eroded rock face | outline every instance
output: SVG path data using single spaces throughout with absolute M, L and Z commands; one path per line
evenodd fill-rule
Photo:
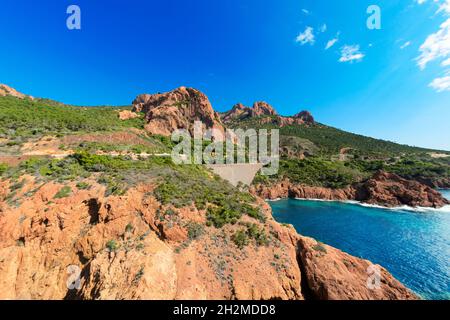
M 127 120 L 137 118 L 140 116 L 136 113 L 128 110 L 122 110 L 124 111 L 120 111 L 118 115 L 120 120 Z
M 266 115 L 270 116 L 277 115 L 277 113 L 273 107 L 267 103 L 265 102 L 255 102 L 251 111 L 252 116 L 255 117 Z
M 201 121 L 204 125 L 204 129 L 216 129 L 223 133 L 224 129 L 219 116 L 215 113 L 206 95 L 197 90 L 192 88 L 181 87 L 168 93 L 156 94 L 147 94 L 139 95 L 133 102 L 133 112 L 144 112 L 147 123 L 144 129 L 152 134 L 158 134 L 168 136 L 176 129 L 186 129 L 192 132 L 194 121 Z
M 397 206 L 406 205 L 414 207 L 430 207 L 439 208 L 449 204 L 450 202 L 446 199 L 437 191 L 425 185 L 418 182 L 404 179 L 395 174 L 380 171 L 373 176 L 372 178 L 361 185 L 357 188 L 357 200 L 372 204 L 379 204 L 387 206 Z
M 257 185 L 250 188 L 250 192 L 265 199 L 273 200 L 287 198 L 309 199 L 332 200 L 353 200 L 356 196 L 356 192 L 353 188 L 337 189 L 333 189 L 321 187 L 315 187 L 295 184 L 286 179 L 286 180 L 270 185 Z
M 357 258 L 349 255 L 339 250 L 306 237 L 299 237 L 298 244 L 299 252 L 299 256 L 303 269 L 302 274 L 305 288 L 304 293 L 307 298 L 323 300 L 413 300 L 418 298 L 411 291 L 407 289 L 398 281 L 392 277 L 387 270 L 378 265 L 374 265 L 369 261 Z M 379 281 L 368 276 L 374 274 L 379 271 Z
M 291 117 L 280 116 L 274 108 L 269 104 L 265 102 L 255 102 L 252 108 L 247 107 L 240 103 L 236 104 L 231 110 L 221 115 L 224 123 L 230 123 L 228 122 L 243 120 L 251 118 L 261 118 L 257 120 L 262 124 L 271 123 L 283 127 L 291 125 L 310 125 L 315 123 L 314 119 L 310 112 L 306 111 L 303 111 Z
M 92 180 L 90 190 L 77 190 L 76 185 L 70 184 L 73 194 L 67 198 L 53 199 L 63 185 L 50 183 L 44 185 L 31 196 L 23 194 L 37 188 L 32 177 L 27 177 L 27 184 L 18 192 L 18 197 L 24 201 L 17 206 L 9 206 L 4 200 L 9 184 L 1 182 L 0 229 L 0 299 L 242 299 L 302 299 L 300 285 L 301 277 L 297 262 L 297 253 L 289 232 L 272 220 L 264 224 L 248 217 L 248 222 L 257 223 L 269 234 L 273 234 L 272 245 L 255 248 L 257 244 L 250 244 L 241 250 L 231 241 L 231 236 L 241 225 L 228 225 L 220 229 L 205 226 L 207 212 L 198 210 L 193 207 L 180 209 L 163 206 L 149 195 L 153 187 L 149 185 L 141 185 L 131 190 L 124 196 L 104 197 L 104 187 Z M 81 288 L 77 290 L 67 290 L 68 267 L 73 265 L 81 269 Z M 187 231 L 189 223 L 196 223 L 204 227 L 204 232 L 197 238 L 190 238 Z M 266 213 L 270 215 L 270 208 L 262 201 L 260 206 L 265 206 Z
M 104 196 L 105 188 L 92 179 L 89 190 L 79 190 L 71 183 L 72 195 L 59 199 L 53 198 L 63 185 L 55 183 L 36 184 L 32 176 L 27 176 L 23 188 L 16 193 L 21 201 L 13 204 L 4 201 L 9 189 L 9 181 L 0 181 L 0 295 L 0 299 L 308 299 L 409 299 L 415 297 L 384 270 L 382 291 L 375 293 L 368 292 L 363 284 L 368 276 L 362 272 L 369 263 L 347 255 L 327 246 L 326 256 L 316 256 L 315 241 L 300 237 L 292 227 L 280 225 L 272 219 L 270 206 L 262 200 L 256 199 L 268 219 L 264 223 L 246 216 L 242 218 L 242 223 L 255 223 L 269 235 L 270 245 L 259 246 L 252 242 L 240 250 L 230 238 L 240 228 L 243 224 L 227 225 L 220 229 L 205 226 L 207 212 L 191 207 L 179 209 L 161 205 L 151 194 L 153 185 L 143 184 L 128 191 L 125 196 Z M 80 289 L 68 290 L 68 266 L 77 266 L 81 269 Z M 188 226 L 193 223 L 203 226 L 203 232 L 189 239 Z
M 404 179 L 394 174 L 383 172 L 378 172 L 370 179 L 361 183 L 355 183 L 354 185 L 341 189 L 334 189 L 319 187 L 314 187 L 295 184 L 287 180 L 270 185 L 260 185 L 252 186 L 251 192 L 265 199 L 295 198 L 306 199 L 337 200 L 341 201 L 352 200 L 389 207 L 396 207 L 404 205 L 415 207 L 430 207 L 439 208 L 450 204 L 439 192 L 425 185 L 418 182 Z
M 0 84 L 0 96 L 11 96 L 22 99 L 26 98 L 33 99 L 35 99 L 31 96 L 29 96 L 22 93 L 11 87 L 4 84 Z
M 272 106 L 265 102 L 255 102 L 253 107 L 247 107 L 240 103 L 234 105 L 232 109 L 222 115 L 222 119 L 225 123 L 234 120 L 242 120 L 254 117 L 267 116 L 273 116 L 278 114 Z
M 444 189 L 450 189 L 450 178 L 441 177 L 437 179 L 426 178 L 422 178 L 416 179 L 420 182 L 428 186 L 433 188 Z

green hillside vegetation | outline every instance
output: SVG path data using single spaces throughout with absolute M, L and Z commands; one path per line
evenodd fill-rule
M 270 177 L 257 176 L 254 183 L 267 183 L 288 178 L 294 182 L 308 185 L 335 188 L 342 188 L 359 181 L 366 179 L 379 170 L 395 173 L 405 178 L 419 181 L 432 185 L 437 181 L 444 179 L 450 181 L 450 157 L 442 158 L 432 158 L 429 153 L 434 152 L 439 153 L 450 154 L 448 151 L 440 151 L 409 146 L 355 134 L 320 124 L 306 126 L 302 125 L 296 125 L 280 128 L 280 143 L 282 160 L 280 162 L 280 169 L 277 175 Z M 234 128 L 254 128 L 277 129 L 277 125 L 272 123 L 266 124 L 261 120 L 267 117 L 252 118 L 230 124 Z M 306 159 L 301 159 L 300 155 L 306 156 Z
M 405 178 L 417 180 L 432 185 L 443 179 L 450 181 L 450 158 L 432 158 L 429 153 L 450 153 L 403 145 L 350 133 L 320 124 L 306 126 L 298 125 L 280 128 L 280 144 L 282 151 L 282 158 L 278 175 L 271 177 L 257 176 L 255 183 L 266 183 L 288 178 L 292 181 L 308 185 L 335 188 L 343 188 L 355 182 L 366 179 L 379 169 L 395 173 Z M 130 128 L 143 128 L 145 120 L 141 117 L 124 121 L 120 120 L 117 112 L 131 107 L 78 107 L 65 105 L 48 99 L 20 99 L 8 96 L 0 98 L 0 139 L 7 139 L 0 145 L 3 150 L 17 150 L 25 141 L 47 135 L 61 136 L 80 133 L 98 133 L 116 131 L 126 131 Z M 136 183 L 138 174 L 147 178 L 149 169 L 154 169 L 157 165 L 159 171 L 171 170 L 183 170 L 184 166 L 177 169 L 171 163 L 159 162 L 153 158 L 136 160 L 125 157 L 104 158 L 94 155 L 97 151 L 139 154 L 169 153 L 174 144 L 169 137 L 141 134 L 142 141 L 137 143 L 91 142 L 84 142 L 69 146 L 60 146 L 61 149 L 70 148 L 76 151 L 75 155 L 63 160 L 33 159 L 24 166 L 27 171 L 37 165 L 39 175 L 44 178 L 67 180 L 88 176 L 94 172 L 101 172 L 101 182 L 108 186 L 109 193 L 119 194 L 125 192 L 130 184 Z M 167 180 L 157 192 L 162 202 L 172 201 L 186 204 L 191 199 L 198 198 L 196 205 L 203 208 L 207 202 L 211 202 L 217 206 L 209 208 L 209 217 L 214 225 L 232 222 L 238 217 L 237 211 L 247 212 L 251 216 L 259 216 L 247 207 L 229 205 L 226 198 L 211 196 L 200 197 L 199 194 L 207 194 L 206 190 L 220 187 L 213 184 L 203 185 L 200 180 L 188 174 L 175 176 Z M 234 128 L 278 128 L 276 124 L 264 124 L 263 118 L 251 118 L 230 124 Z M 0 165 L 0 175 L 5 176 L 13 170 L 5 165 Z M 202 149 L 211 143 L 203 140 Z M 189 177 L 190 181 L 184 182 L 185 177 Z
M 144 122 L 143 117 L 123 121 L 118 118 L 117 111 L 124 109 L 116 107 L 76 107 L 64 105 L 50 100 L 42 99 L 33 100 L 27 99 L 20 99 L 9 96 L 0 97 L 0 137 L 12 140 L 23 140 L 32 137 L 47 135 L 60 135 L 78 133 L 83 133 L 119 130 L 130 127 L 143 128 Z
M 10 193 L 7 200 L 9 204 L 18 204 L 21 199 L 16 196 L 17 190 L 21 189 L 24 183 L 23 175 L 27 174 L 35 176 L 37 184 L 54 181 L 64 184 L 75 182 L 78 189 L 86 189 L 89 184 L 84 180 L 89 179 L 96 179 L 98 183 L 105 185 L 106 189 L 105 196 L 114 195 L 124 195 L 128 189 L 140 183 L 154 183 L 156 187 L 153 194 L 162 204 L 169 205 L 179 208 L 188 206 L 194 206 L 198 209 L 207 211 L 208 225 L 219 228 L 229 223 L 236 224 L 244 214 L 261 221 L 265 219 L 259 208 L 254 205 L 255 199 L 249 193 L 241 191 L 207 170 L 204 166 L 194 165 L 175 165 L 169 157 L 150 157 L 146 159 L 133 160 L 126 156 L 119 156 L 97 155 L 82 151 L 62 159 L 34 158 L 24 161 L 17 167 L 0 166 L 0 172 L 4 178 L 12 181 Z M 56 199 L 69 196 L 73 191 L 70 187 L 66 186 L 55 195 Z
M 434 150 L 403 145 L 388 141 L 368 137 L 361 135 L 351 133 L 338 129 L 317 123 L 318 124 L 308 126 L 298 125 L 288 126 L 280 128 L 276 124 L 261 124 L 263 119 L 269 117 L 267 116 L 247 119 L 241 122 L 232 122 L 229 127 L 236 128 L 253 128 L 280 129 L 280 136 L 290 136 L 297 137 L 308 140 L 320 149 L 320 154 L 325 156 L 339 153 L 342 148 L 354 148 L 360 155 L 376 157 L 378 156 L 383 157 L 398 155 L 404 153 L 422 153 L 434 151 Z
M 443 179 L 450 180 L 450 165 L 431 158 L 427 160 L 408 159 L 408 157 L 404 157 L 398 161 L 392 162 L 377 160 L 356 160 L 352 159 L 347 161 L 328 160 L 320 157 L 310 157 L 305 159 L 287 158 L 280 159 L 280 168 L 278 174 L 273 176 L 268 177 L 259 175 L 254 179 L 254 184 L 264 183 L 265 184 L 283 180 L 287 178 L 292 182 L 300 184 L 338 189 L 347 187 L 353 183 L 362 181 L 369 178 L 376 172 L 380 170 L 397 174 L 406 179 L 419 181 L 433 186 L 435 182 Z
M 77 151 L 84 151 L 94 153 L 97 151 L 100 151 L 108 153 L 110 152 L 129 153 L 138 154 L 136 155 L 145 154 L 166 153 L 170 152 L 170 148 L 165 145 L 157 139 L 154 139 L 150 137 L 147 137 L 148 144 L 122 144 L 107 143 L 93 142 L 84 142 L 79 144 L 76 148 Z

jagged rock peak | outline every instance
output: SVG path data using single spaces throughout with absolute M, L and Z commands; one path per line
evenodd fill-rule
M 145 129 L 152 134 L 170 135 L 175 129 L 185 129 L 192 130 L 194 121 L 201 121 L 206 129 L 217 129 L 223 132 L 224 128 L 218 115 L 213 109 L 207 96 L 195 88 L 180 87 L 169 92 L 153 94 L 140 94 L 133 102 L 133 112 L 144 112 L 147 123 Z
M 308 111 L 302 111 L 297 114 L 293 116 L 293 118 L 300 119 L 307 123 L 313 123 L 315 122 L 314 118 L 310 112 Z

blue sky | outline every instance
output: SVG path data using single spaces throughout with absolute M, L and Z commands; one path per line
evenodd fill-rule
M 216 110 L 225 111 L 239 101 L 250 106 L 256 100 L 268 101 L 282 114 L 294 114 L 303 109 L 310 110 L 320 122 L 361 134 L 409 144 L 450 150 L 450 0 L 295 0 L 272 1 L 254 0 L 115 1 L 111 0 L 7 1 L 1 0 L 0 29 L 2 33 L 0 56 L 0 81 L 31 95 L 50 98 L 77 105 L 130 104 L 137 94 L 168 91 L 182 85 L 198 88 L 207 94 Z M 66 25 L 66 8 L 72 4 L 80 5 L 82 30 L 67 30 Z M 381 30 L 370 30 L 366 27 L 367 7 L 376 3 L 381 9 Z

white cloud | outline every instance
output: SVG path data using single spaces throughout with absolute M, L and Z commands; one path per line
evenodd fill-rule
M 340 32 L 338 32 L 335 37 L 335 38 L 329 40 L 326 45 L 325 48 L 325 50 L 328 50 L 329 49 L 336 44 L 339 40 Z
M 448 14 L 450 14 L 450 0 L 444 0 L 446 1 L 441 1 L 440 8 L 439 6 L 438 12 L 442 12 L 442 11 Z M 434 1 L 437 2 L 436 0 Z
M 338 42 L 338 38 L 333 38 L 335 39 L 332 39 L 328 41 L 326 46 L 325 49 L 326 50 L 327 50 L 332 47 L 332 46 Z
M 450 58 L 449 58 L 445 60 L 441 63 L 441 66 L 445 67 L 450 66 Z
M 450 69 L 447 68 L 450 67 L 450 0 L 430 0 L 433 2 L 438 5 L 438 9 L 436 13 L 442 13 L 447 16 L 446 20 L 441 24 L 438 31 L 429 35 L 428 36 L 425 41 L 420 47 L 420 54 L 416 59 L 418 65 L 423 71 L 427 66 L 428 64 L 437 60 L 441 60 L 441 66 L 447 69 L 447 75 L 442 77 L 435 78 L 428 86 L 439 92 L 446 91 L 450 91 Z M 414 0 L 419 4 L 423 4 L 429 1 L 429 0 Z
M 424 43 L 420 47 L 420 55 L 417 59 L 417 63 L 422 70 L 426 67 L 428 63 L 433 61 L 437 59 L 445 58 L 450 56 L 450 18 L 448 18 L 440 27 L 438 31 L 428 36 Z
M 314 29 L 313 28 L 308 26 L 305 30 L 305 31 L 299 34 L 296 38 L 296 42 L 298 42 L 302 45 L 309 43 L 309 44 L 313 45 L 315 41 L 314 33 Z
M 437 13 L 442 12 L 446 12 L 444 13 L 450 14 L 450 0 L 432 0 L 432 2 L 437 3 L 439 7 L 437 11 Z M 427 0 L 414 0 L 420 5 L 421 5 L 429 1 Z
M 325 24 L 323 24 L 319 29 L 320 32 L 323 33 L 327 31 L 327 25 Z
M 310 11 L 306 9 L 302 9 L 302 11 L 305 15 L 309 15 L 310 13 Z
M 346 45 L 341 48 L 341 58 L 340 56 L 339 62 L 347 62 L 360 61 L 365 57 L 365 53 L 360 52 L 360 46 L 358 45 Z
M 402 49 L 402 50 L 410 46 L 411 45 L 411 41 L 409 41 L 405 42 L 402 46 L 401 44 L 400 49 Z
M 443 77 L 437 78 L 432 81 L 428 86 L 436 90 L 437 92 L 450 91 L 450 76 L 445 76 Z

